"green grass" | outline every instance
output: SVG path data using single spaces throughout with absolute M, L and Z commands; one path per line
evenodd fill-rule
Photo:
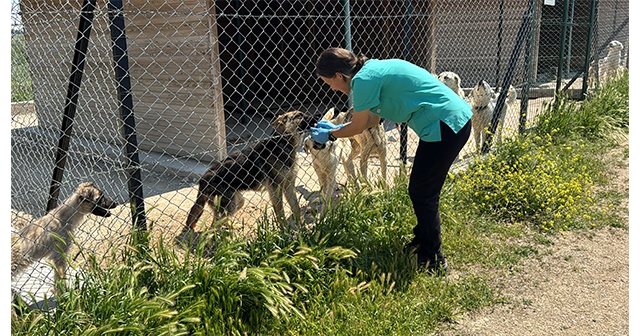
M 26 51 L 26 42 L 23 34 L 13 34 L 11 38 L 11 101 L 16 102 L 33 100 L 33 92 L 31 76 Z
M 407 192 L 407 176 L 399 176 L 391 186 L 376 184 L 347 189 L 342 200 L 318 218 L 313 229 L 305 229 L 295 238 L 283 230 L 270 230 L 275 224 L 265 217 L 259 224 L 258 238 L 251 241 L 211 234 L 204 237 L 215 237 L 216 248 L 212 255 L 207 248 L 211 242 L 204 238 L 194 253 L 183 256 L 176 254 L 170 241 L 147 247 L 141 243 L 147 240 L 140 232 L 132 235 L 129 248 L 113 251 L 113 259 L 122 261 L 102 268 L 94 257 L 84 268 L 85 283 L 73 285 L 60 297 L 56 311 L 32 310 L 20 304 L 15 305 L 19 317 L 12 320 L 12 334 L 17 335 L 182 335 L 399 335 L 432 334 L 445 322 L 456 320 L 462 313 L 509 301 L 492 284 L 492 274 L 514 272 L 519 261 L 549 252 L 550 236 L 562 230 L 590 230 L 596 227 L 626 227 L 625 219 L 618 215 L 625 194 L 608 189 L 610 162 L 603 162 L 602 154 L 617 145 L 615 140 L 628 131 L 628 76 L 624 76 L 593 93 L 588 101 L 576 105 L 562 97 L 541 116 L 542 125 L 519 137 L 502 142 L 498 148 L 447 179 L 441 200 L 443 249 L 457 277 L 433 277 L 415 268 L 414 260 L 403 252 L 403 246 L 410 241 L 415 220 Z

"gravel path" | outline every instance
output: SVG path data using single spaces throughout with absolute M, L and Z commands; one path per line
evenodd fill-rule
M 497 280 L 496 285 L 509 300 L 507 304 L 490 307 L 463 317 L 455 324 L 449 325 L 452 329 L 441 332 L 441 336 L 527 335 L 629 335 L 629 292 L 628 231 L 624 229 L 606 229 L 588 233 L 572 233 L 554 238 L 553 252 L 538 259 L 527 259 L 518 267 L 522 273 Z
M 600 335 L 604 336 L 629 335 L 629 230 L 620 228 L 606 228 L 587 232 L 570 232 L 550 238 L 553 244 L 536 258 L 524 260 L 518 265 L 516 274 L 497 277 L 492 282 L 509 301 L 504 304 L 499 304 L 462 316 L 453 323 L 446 325 L 438 336 L 531 335 Z M 611 168 L 616 179 L 609 186 L 629 196 L 629 160 L 623 160 L 622 147 L 610 153 L 613 164 Z M 628 198 L 622 204 L 628 209 Z

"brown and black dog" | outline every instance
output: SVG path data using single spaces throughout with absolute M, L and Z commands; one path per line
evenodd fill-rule
M 270 196 L 270 200 L 277 216 L 281 219 L 285 218 L 283 194 L 295 215 L 300 217 L 300 209 L 295 189 L 295 182 L 297 175 L 296 153 L 302 142 L 303 132 L 308 130 L 314 122 L 313 117 L 299 111 L 291 111 L 277 117 L 272 124 L 275 131 L 274 135 L 242 150 L 233 153 L 223 161 L 214 163 L 200 179 L 197 198 L 188 215 L 186 225 L 180 236 L 187 235 L 195 230 L 198 221 L 202 215 L 207 204 L 214 210 L 214 221 L 222 217 L 232 215 L 243 206 L 244 202 L 242 191 L 259 190 L 265 186 Z

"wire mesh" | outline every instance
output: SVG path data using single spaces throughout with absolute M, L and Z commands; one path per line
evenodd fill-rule
M 118 32 L 126 38 L 127 73 L 131 80 L 130 95 L 137 139 L 135 150 L 138 156 L 147 222 L 155 242 L 162 236 L 166 244 L 181 232 L 197 195 L 197 182 L 210 165 L 238 150 L 251 147 L 273 135 L 272 121 L 287 111 L 299 110 L 320 119 L 330 107 L 342 112 L 350 108 L 348 96 L 333 91 L 314 75 L 314 62 L 321 51 L 329 47 L 347 47 L 370 58 L 399 58 L 410 60 L 437 75 L 448 70 L 460 77 L 459 85 L 469 103 L 473 104 L 472 90 L 482 79 L 492 87 L 494 103 L 500 86 L 513 85 L 517 100 L 506 100 L 507 110 L 500 137 L 510 136 L 535 123 L 535 117 L 553 97 L 559 77 L 571 97 L 581 98 L 585 64 L 590 64 L 588 75 L 595 83 L 610 74 L 602 68 L 611 64 L 628 68 L 628 2 L 615 0 L 535 0 L 534 11 L 529 12 L 529 0 L 477 1 L 462 0 L 442 1 L 353 1 L 286 1 L 134 0 L 123 3 L 124 30 Z M 12 218 L 35 219 L 45 214 L 59 142 L 70 85 L 75 50 L 83 1 L 17 0 L 12 1 L 12 37 L 11 186 Z M 86 60 L 78 89 L 77 104 L 60 187 L 60 202 L 71 195 L 79 183 L 91 180 L 120 205 L 109 219 L 88 215 L 74 233 L 79 247 L 109 259 L 110 248 L 124 244 L 132 226 L 129 187 L 132 163 L 124 154 L 126 143 L 116 72 L 122 59 L 115 59 L 108 1 L 100 0 L 96 2 L 86 54 L 78 55 Z M 268 193 L 262 189 L 243 192 L 244 206 L 231 217 L 235 232 L 249 236 L 265 212 L 273 213 Z M 296 154 L 296 194 L 306 211 L 315 206 L 321 183 L 312 166 L 313 155 L 300 148 Z M 386 120 L 383 139 L 387 149 L 388 183 L 403 165 L 400 152 L 406 148 L 409 168 L 418 140 L 410 129 L 407 144 L 402 143 L 398 125 Z M 39 292 L 51 286 L 51 274 L 42 263 L 35 263 L 46 271 L 29 270 L 13 281 L 12 288 L 21 292 Z M 533 20 L 531 33 L 517 46 L 517 34 L 528 14 Z M 368 162 L 370 181 L 380 176 L 380 158 L 372 157 Z M 478 151 L 473 136 L 463 151 L 463 157 Z M 342 163 L 335 177 L 341 183 L 348 182 Z M 619 41 L 623 49 L 610 51 L 611 41 Z M 212 225 L 211 211 L 200 228 Z M 82 257 L 72 253 L 73 259 L 81 263 Z M 512 78 L 505 84 L 509 70 Z

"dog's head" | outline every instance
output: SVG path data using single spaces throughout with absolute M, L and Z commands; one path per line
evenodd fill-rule
M 512 104 L 516 102 L 517 96 L 517 92 L 514 86 L 510 85 L 507 93 L 506 100 L 505 100 L 507 104 Z M 502 90 L 502 86 L 501 88 L 500 86 L 494 94 L 493 98 L 497 99 Z
M 313 121 L 313 117 L 307 114 L 300 111 L 290 111 L 278 116 L 272 124 L 273 128 L 280 134 L 292 134 L 300 131 L 304 131 L 309 129 L 312 125 Z
M 613 51 L 622 51 L 624 47 L 622 43 L 616 40 L 614 40 L 610 42 L 608 46 L 610 52 Z
M 493 96 L 494 96 L 494 92 L 490 85 L 484 80 L 480 80 L 478 84 L 473 88 L 471 95 L 473 106 L 486 106 L 490 103 Z
M 453 91 L 457 93 L 460 88 L 461 83 L 460 77 L 455 73 L 450 71 L 446 71 L 440 73 L 437 78 L 448 87 L 452 89 Z
M 97 216 L 104 217 L 109 217 L 111 214 L 109 210 L 115 208 L 117 205 L 117 203 L 105 196 L 103 194 L 94 184 L 89 182 L 81 183 L 75 192 L 82 198 L 82 205 L 89 205 L 89 212 Z
M 516 102 L 517 96 L 517 92 L 514 86 L 510 84 L 509 89 L 507 95 L 507 100 L 506 98 L 507 103 L 512 104 Z

